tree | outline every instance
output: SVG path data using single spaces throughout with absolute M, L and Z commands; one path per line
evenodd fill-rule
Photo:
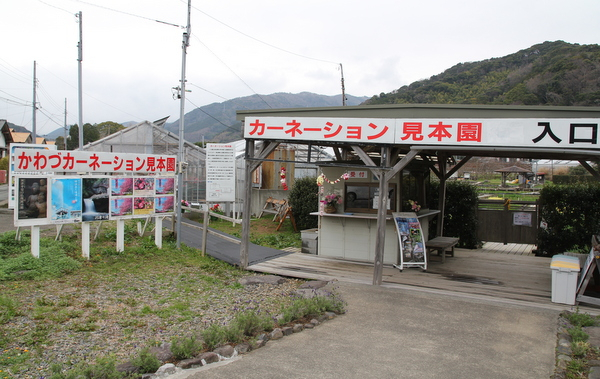
M 87 123 L 83 127 L 84 134 L 83 137 L 83 145 L 96 141 L 100 138 L 100 134 L 95 126 Z M 77 124 L 73 124 L 69 130 L 69 134 L 67 142 L 67 146 L 68 150 L 74 150 L 79 148 L 79 129 Z
M 79 129 L 77 124 L 73 125 L 69 128 L 69 134 L 67 138 L 67 150 L 74 150 L 78 148 L 79 148 Z
M 96 129 L 97 129 L 99 134 L 99 138 L 103 138 L 126 128 L 121 124 L 110 121 L 106 121 L 96 125 Z
M 58 150 L 65 150 L 65 144 L 64 137 L 62 136 L 58 136 L 55 141 L 55 143 L 57 147 Z

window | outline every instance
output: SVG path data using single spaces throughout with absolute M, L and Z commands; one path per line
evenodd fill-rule
M 378 204 L 376 199 L 379 191 L 379 183 L 353 183 L 345 185 L 345 190 L 344 203 L 346 212 L 377 213 L 377 209 Z M 396 184 L 389 183 L 388 212 L 396 211 Z

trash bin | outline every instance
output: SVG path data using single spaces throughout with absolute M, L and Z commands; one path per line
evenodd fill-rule
M 580 270 L 580 263 L 577 257 L 562 255 L 556 255 L 551 259 L 552 279 L 552 302 L 573 305 L 575 304 L 578 274 Z
M 318 228 L 313 229 L 301 230 L 301 235 L 302 245 L 301 252 L 304 253 L 318 255 Z

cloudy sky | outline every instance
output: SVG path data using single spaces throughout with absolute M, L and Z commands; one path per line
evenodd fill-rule
M 372 96 L 435 75 L 456 64 L 504 56 L 543 42 L 559 40 L 581 44 L 598 44 L 600 37 L 600 0 L 506 0 L 502 1 L 462 0 L 451 2 L 444 0 L 305 0 L 296 2 L 276 0 L 192 0 L 191 24 L 192 32 L 187 58 L 187 112 L 204 105 L 244 96 L 282 92 L 297 93 L 305 91 L 327 95 L 341 93 L 340 62 L 343 67 L 346 93 L 357 96 Z M 180 84 L 182 62 L 182 27 L 187 23 L 187 0 L 2 0 L 0 4 L 0 52 L 0 118 L 32 129 L 33 61 L 37 62 L 37 100 L 41 109 L 37 114 L 37 133 L 43 135 L 63 126 L 65 98 L 68 110 L 67 125 L 78 123 L 77 54 L 79 27 L 75 13 L 83 13 L 83 123 L 155 120 L 167 116 L 171 122 L 179 118 L 180 103 L 173 99 L 172 88 Z

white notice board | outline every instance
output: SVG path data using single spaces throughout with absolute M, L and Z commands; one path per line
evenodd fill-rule
M 235 201 L 235 150 L 232 144 L 218 144 L 208 143 L 206 151 L 206 200 L 210 203 L 230 201 L 231 202 Z
M 393 265 L 401 271 L 405 267 L 422 267 L 425 271 L 427 268 L 426 247 L 420 222 L 417 217 L 416 213 L 412 212 L 396 212 L 392 213 L 398 234 L 399 240 L 400 265 Z

